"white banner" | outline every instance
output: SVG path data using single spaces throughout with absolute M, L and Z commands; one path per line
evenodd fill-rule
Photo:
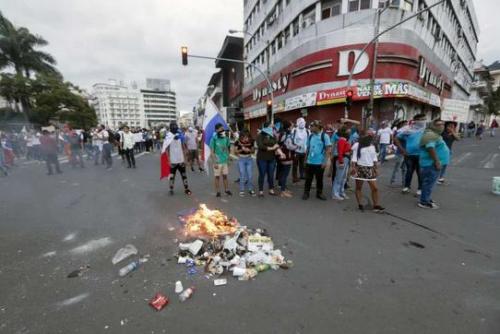
M 445 121 L 454 121 L 460 123 L 466 123 L 469 118 L 470 105 L 469 101 L 449 99 L 443 99 L 443 105 L 441 115 L 441 119 Z
M 285 111 L 293 110 L 316 105 L 316 101 L 317 93 L 315 92 L 311 92 L 313 93 L 309 93 L 296 96 L 286 99 L 285 104 Z

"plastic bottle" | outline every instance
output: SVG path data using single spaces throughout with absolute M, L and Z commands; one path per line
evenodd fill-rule
M 179 300 L 182 302 L 183 302 L 191 297 L 195 290 L 195 287 L 190 287 L 182 292 L 179 296 Z
M 131 272 L 136 270 L 142 263 L 147 262 L 147 259 L 141 259 L 134 261 L 129 264 L 126 266 L 120 269 L 119 274 L 120 277 L 124 277 L 125 276 Z

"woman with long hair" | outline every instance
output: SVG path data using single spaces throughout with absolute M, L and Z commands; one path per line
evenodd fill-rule
M 358 206 L 361 211 L 364 211 L 364 207 L 362 203 L 362 189 L 364 181 L 368 182 L 371 191 L 371 195 L 373 203 L 373 212 L 380 213 L 385 210 L 379 203 L 379 194 L 376 180 L 379 174 L 379 170 L 377 154 L 375 147 L 373 143 L 374 139 L 373 133 L 367 133 L 369 134 L 364 134 L 360 137 L 359 141 L 352 146 L 352 177 L 356 183 L 356 188 L 355 192 Z
M 276 158 L 275 160 L 276 153 L 279 148 L 278 143 L 274 135 L 273 129 L 269 122 L 265 122 L 257 138 L 257 145 L 258 149 L 257 154 L 257 163 L 259 175 L 258 174 L 259 197 L 264 197 L 264 182 L 267 175 L 267 179 L 269 188 L 269 195 L 275 196 L 276 194 L 274 190 L 274 175 L 276 164 Z

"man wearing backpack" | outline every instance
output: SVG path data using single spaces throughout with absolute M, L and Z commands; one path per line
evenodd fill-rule
M 306 177 L 303 200 L 309 199 L 313 177 L 316 179 L 316 197 L 321 200 L 326 200 L 326 198 L 323 194 L 323 175 L 328 162 L 330 161 L 331 149 L 332 146 L 329 137 L 322 130 L 322 126 L 321 121 L 317 120 L 311 123 L 311 135 L 307 138 L 306 155 L 306 165 L 305 169 Z
M 310 135 L 310 131 L 306 129 L 306 123 L 304 118 L 299 118 L 296 122 L 297 127 L 292 131 L 292 144 L 297 147 L 294 152 L 294 159 L 292 169 L 293 184 L 299 182 L 299 173 L 300 175 L 300 179 L 305 179 L 305 156 L 307 141 Z

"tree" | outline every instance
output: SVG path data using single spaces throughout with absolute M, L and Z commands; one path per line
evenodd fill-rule
M 498 87 L 496 91 L 493 91 L 491 95 L 485 100 L 485 104 L 487 113 L 493 115 L 499 115 L 500 113 L 500 87 Z
M 38 73 L 46 73 L 59 74 L 55 67 L 56 61 L 53 56 L 46 52 L 38 50 L 35 48 L 45 46 L 49 43 L 41 36 L 32 34 L 26 27 L 15 27 L 0 11 L 0 69 L 12 67 L 18 75 L 22 75 L 29 78 L 33 72 Z

